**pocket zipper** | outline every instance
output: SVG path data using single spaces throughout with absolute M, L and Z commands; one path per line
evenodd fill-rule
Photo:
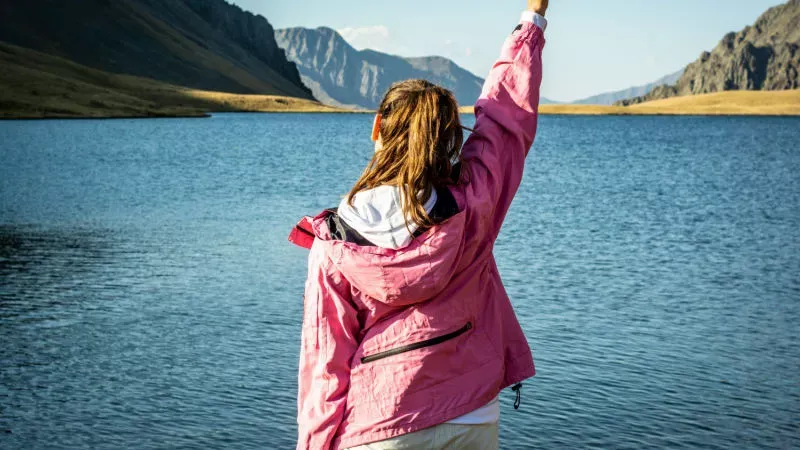
M 472 329 L 472 323 L 468 322 L 465 326 L 458 330 L 445 335 L 410 344 L 360 358 L 362 363 L 369 363 L 381 359 L 402 353 L 419 349 L 439 344 L 457 337 Z

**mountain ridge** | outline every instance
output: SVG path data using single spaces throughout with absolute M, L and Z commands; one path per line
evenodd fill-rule
M 288 59 L 296 64 L 303 80 L 317 98 L 324 103 L 335 106 L 362 109 L 375 109 L 392 83 L 409 78 L 424 78 L 453 91 L 459 103 L 471 102 L 479 96 L 483 80 L 449 60 L 449 64 L 441 64 L 445 58 L 437 57 L 407 58 L 370 49 L 356 50 L 336 31 L 328 27 L 309 28 L 295 27 L 276 30 L 275 34 L 277 43 L 286 53 Z

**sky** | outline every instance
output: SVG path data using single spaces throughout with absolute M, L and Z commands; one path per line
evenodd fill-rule
M 552 100 L 571 101 L 606 92 L 648 83 L 682 68 L 699 57 L 702 51 L 712 49 L 727 32 L 739 30 L 755 21 L 766 9 L 785 2 L 775 0 L 551 0 L 547 15 L 549 23 L 546 34 L 542 95 Z M 265 16 L 275 28 L 325 26 L 336 29 L 357 49 L 369 48 L 403 56 L 444 56 L 481 77 L 485 77 L 498 54 L 503 41 L 518 23 L 520 14 L 527 6 L 526 0 L 408 0 L 389 2 L 362 0 L 229 0 L 247 10 Z

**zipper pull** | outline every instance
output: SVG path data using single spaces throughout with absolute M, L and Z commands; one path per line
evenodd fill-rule
M 514 404 L 514 408 L 515 410 L 519 409 L 521 402 L 521 393 L 522 383 L 518 383 L 512 387 L 512 391 L 516 392 L 516 398 Z

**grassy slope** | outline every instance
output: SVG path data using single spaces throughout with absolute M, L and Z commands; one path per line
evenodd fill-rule
M 628 107 L 593 105 L 541 105 L 540 114 L 593 115 L 800 115 L 800 89 L 790 91 L 731 91 L 691 96 L 678 97 L 648 102 Z M 461 111 L 467 113 L 472 112 L 472 107 L 464 107 Z
M 0 118 L 83 117 L 139 117 L 202 116 L 208 112 L 227 111 L 277 112 L 284 111 L 309 112 L 334 112 L 343 110 L 326 106 L 313 101 L 287 97 L 260 95 L 241 95 L 188 89 L 148 79 L 124 75 L 117 75 L 93 69 L 56 57 L 0 42 L 0 103 Z

